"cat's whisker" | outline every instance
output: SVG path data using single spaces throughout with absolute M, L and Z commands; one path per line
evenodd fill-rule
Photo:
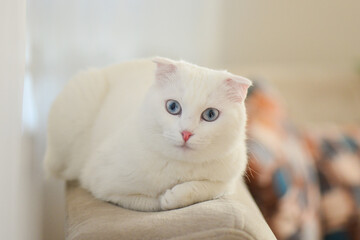
M 210 145 L 211 143 L 211 141 L 192 141 L 191 144 L 202 145 Z

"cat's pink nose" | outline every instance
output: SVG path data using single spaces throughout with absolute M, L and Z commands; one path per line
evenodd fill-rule
M 191 132 L 187 131 L 184 131 L 181 133 L 185 143 L 186 142 L 187 142 L 189 138 L 193 135 Z

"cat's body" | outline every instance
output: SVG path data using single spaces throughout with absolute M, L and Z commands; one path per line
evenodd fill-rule
M 247 163 L 245 140 L 245 131 L 246 115 L 243 101 L 250 82 L 246 79 L 234 76 L 224 71 L 216 71 L 181 62 L 177 62 L 166 59 L 156 59 L 155 62 L 150 60 L 142 60 L 115 65 L 101 70 L 94 70 L 79 74 L 69 82 L 64 90 L 55 101 L 49 117 L 48 136 L 48 146 L 45 160 L 48 171 L 62 179 L 78 179 L 83 187 L 91 191 L 95 197 L 118 204 L 127 208 L 144 211 L 151 211 L 171 209 L 186 206 L 197 202 L 216 198 L 232 191 L 235 183 L 242 175 Z M 209 115 L 202 118 L 205 110 L 213 110 Z M 218 109 L 218 119 L 210 119 Z M 180 111 L 176 113 L 169 112 L 180 106 Z

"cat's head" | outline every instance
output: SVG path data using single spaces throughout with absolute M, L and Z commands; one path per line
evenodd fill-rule
M 233 75 L 225 71 L 217 71 L 197 66 L 181 61 L 174 61 L 163 58 L 156 58 L 153 60 L 155 67 L 155 80 L 146 97 L 141 111 L 142 117 L 144 141 L 150 149 L 169 158 L 183 161 L 202 162 L 218 159 L 227 154 L 236 147 L 241 147 L 245 138 L 246 113 L 244 103 L 251 81 L 245 78 Z

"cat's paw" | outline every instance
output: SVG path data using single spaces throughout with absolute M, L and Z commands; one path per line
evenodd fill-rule
M 177 185 L 171 189 L 168 189 L 164 194 L 160 196 L 160 206 L 162 210 L 167 210 L 179 208 L 192 204 L 191 197 L 192 195 L 190 191 L 185 186 L 180 184 L 181 185 Z
M 172 190 L 173 189 L 168 189 L 164 194 L 160 196 L 160 208 L 163 210 L 168 210 L 178 208 L 179 203 L 178 202 L 174 193 Z

